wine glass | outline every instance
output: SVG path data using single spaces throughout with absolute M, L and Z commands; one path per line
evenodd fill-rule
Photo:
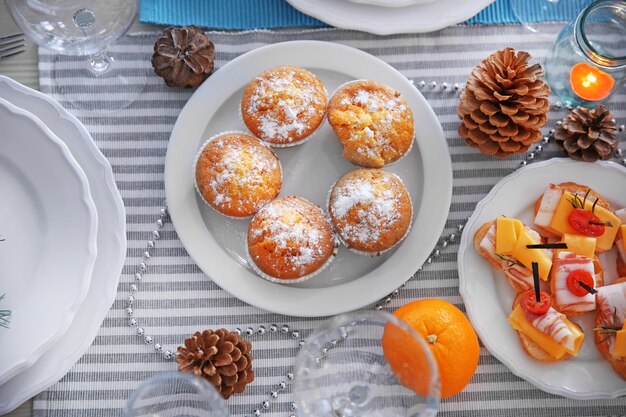
M 536 23 L 546 21 L 570 21 L 576 18 L 580 11 L 581 11 L 594 0 L 509 0 L 510 5 L 515 16 L 526 29 L 538 35 L 545 37 L 554 37 L 557 33 L 545 33 Z
M 6 0 L 7 7 L 16 23 L 27 36 L 37 44 L 58 53 L 52 59 L 52 71 L 55 82 L 53 92 L 60 100 L 65 101 L 82 110 L 118 110 L 131 104 L 143 89 L 147 79 L 145 69 L 122 68 L 112 55 L 107 53 L 107 47 L 124 34 L 134 22 L 138 8 L 138 0 Z M 77 60 L 74 56 L 89 56 L 88 60 Z
M 407 324 L 393 315 L 380 311 L 361 311 L 335 317 L 308 337 L 296 358 L 294 388 L 295 403 L 300 417 L 421 417 L 436 415 L 440 396 L 439 374 L 436 362 L 425 340 Z
M 230 417 L 229 411 L 224 400 L 214 387 L 205 380 L 191 373 L 175 372 L 158 373 L 144 382 L 129 398 L 123 413 L 123 417 Z

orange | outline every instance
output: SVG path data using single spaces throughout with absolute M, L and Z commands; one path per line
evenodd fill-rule
M 478 365 L 480 348 L 476 334 L 467 317 L 457 308 L 449 302 L 438 299 L 423 299 L 409 303 L 396 310 L 393 314 L 407 323 L 419 334 L 424 337 L 437 363 L 441 381 L 441 398 L 447 398 L 460 392 L 468 384 Z M 415 353 L 419 352 L 415 342 L 411 344 L 407 333 L 395 326 L 385 330 L 382 342 L 383 351 L 392 369 L 396 374 L 401 383 L 419 394 L 425 395 L 427 379 L 423 369 L 427 368 L 425 356 Z M 414 358 L 407 361 L 411 356 L 409 349 L 414 349 Z

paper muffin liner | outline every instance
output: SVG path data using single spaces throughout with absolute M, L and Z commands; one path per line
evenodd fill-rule
M 301 145 L 305 143 L 317 135 L 322 126 L 325 124 L 327 117 L 328 103 L 330 99 L 328 92 L 325 86 L 323 86 L 326 96 L 325 110 L 320 123 L 309 135 L 297 141 L 286 143 L 274 143 L 261 138 L 254 133 L 250 129 L 245 122 L 243 117 L 241 107 L 241 103 L 238 107 L 238 113 L 240 122 L 243 124 L 249 133 L 251 135 L 257 138 L 267 145 L 273 148 L 286 148 Z
M 410 208 L 411 209 L 410 214 L 411 220 L 403 236 L 392 246 L 381 251 L 376 251 L 372 252 L 355 249 L 349 246 L 342 236 L 339 230 L 337 230 L 330 214 L 330 198 L 333 190 L 338 182 L 345 174 L 336 181 L 330 188 L 327 195 L 326 203 L 326 207 L 331 224 L 337 238 L 349 251 L 362 256 L 368 256 L 372 257 L 382 255 L 400 244 L 409 234 L 412 228 L 413 222 L 413 204 L 411 196 L 401 178 L 397 174 L 385 171 L 398 179 L 405 189 L 409 198 Z M 368 169 L 378 169 L 376 168 L 365 168 Z
M 381 84 L 386 85 L 375 80 L 361 79 L 357 79 L 348 81 L 338 86 L 330 97 L 328 101 L 330 102 L 331 98 L 341 89 L 351 84 L 354 84 L 360 82 L 377 82 Z M 387 167 L 392 166 L 397 163 L 408 155 L 412 149 L 414 145 L 415 141 L 415 126 L 414 129 L 414 133 L 409 147 L 399 158 L 394 161 L 385 164 L 383 167 Z M 379 169 L 381 168 L 355 164 L 357 163 L 346 160 L 353 165 L 365 168 L 374 168 Z M 328 105 L 326 114 L 328 115 Z M 413 115 L 413 110 L 409 108 Z M 407 105 L 408 107 L 408 100 Z
M 337 256 L 338 250 L 339 250 L 340 240 L 337 234 L 334 230 L 330 217 L 325 213 L 324 213 L 331 227 L 331 231 L 333 235 L 333 251 L 326 261 L 316 270 L 308 274 L 298 278 L 290 279 L 283 279 L 274 277 L 262 271 L 256 264 L 250 255 L 247 236 L 245 240 L 245 250 L 248 263 L 253 270 L 261 277 L 271 282 L 286 285 L 300 283 L 308 280 L 316 276 L 326 269 L 334 260 Z
M 220 211 L 205 199 L 198 186 L 196 177 L 197 163 L 200 156 L 209 143 L 221 136 L 231 134 L 240 134 L 257 138 L 249 133 L 236 130 L 231 130 L 218 133 L 208 138 L 202 145 L 194 158 L 193 165 L 193 178 L 194 187 L 196 191 L 206 205 L 219 214 L 230 219 L 243 220 L 251 219 L 264 205 L 273 200 L 270 200 L 259 207 L 257 211 L 247 216 L 234 216 L 228 215 Z M 268 146 L 265 142 L 259 139 L 260 143 L 268 148 L 276 158 L 278 162 L 280 173 L 281 188 L 282 188 L 283 178 L 283 172 L 282 165 L 279 158 L 274 152 L 272 148 Z

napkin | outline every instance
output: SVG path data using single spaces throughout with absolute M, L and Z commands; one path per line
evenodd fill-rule
M 167 25 L 186 25 L 193 24 L 209 28 L 229 30 L 235 29 L 240 30 L 264 28 L 269 29 L 292 27 L 327 27 L 325 23 L 301 13 L 295 9 L 284 0 L 141 0 L 140 19 L 142 23 L 147 23 Z M 529 1 L 523 3 L 531 22 L 552 21 L 569 21 L 575 18 L 579 10 L 592 0 L 560 0 L 562 5 L 556 13 L 547 13 L 540 10 L 537 6 L 537 0 Z M 508 0 L 497 0 L 465 23 L 472 24 L 491 24 L 514 23 L 518 22 Z

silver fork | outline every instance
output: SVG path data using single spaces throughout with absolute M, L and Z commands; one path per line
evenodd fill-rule
M 25 39 L 23 33 L 18 33 L 12 35 L 0 36 L 0 61 L 24 52 L 25 52 Z

